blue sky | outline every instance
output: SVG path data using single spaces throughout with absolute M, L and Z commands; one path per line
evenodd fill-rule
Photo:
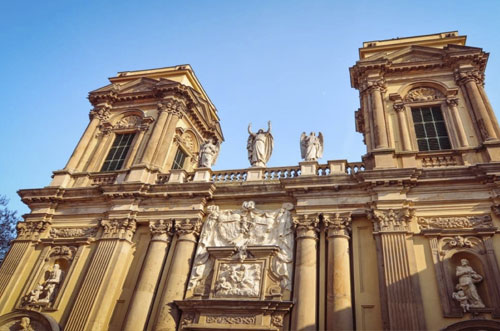
M 3 149 L 0 165 L 0 193 L 10 197 L 10 207 L 22 213 L 29 212 L 16 194 L 17 189 L 44 187 L 50 183 L 52 171 L 63 168 L 87 124 L 90 105 L 86 97 L 88 92 L 107 84 L 107 79 L 120 71 L 154 68 L 190 63 L 217 109 L 225 138 L 215 169 L 247 168 L 249 164 L 246 155 L 246 127 L 251 121 L 255 130 L 266 125 L 267 120 L 272 120 L 275 148 L 268 166 L 296 165 L 300 160 L 298 139 L 302 131 L 322 131 L 325 137 L 325 153 L 321 162 L 337 159 L 360 160 L 364 150 L 361 135 L 354 130 L 354 112 L 359 106 L 358 92 L 350 87 L 348 68 L 358 59 L 358 48 L 366 41 L 458 30 L 468 36 L 467 45 L 480 47 L 491 53 L 486 74 L 486 89 L 493 107 L 498 111 L 500 104 L 500 41 L 500 1 L 356 1 L 351 3 L 331 1 L 288 1 L 3 1 L 0 5 L 0 76 L 1 112 L 0 133 Z

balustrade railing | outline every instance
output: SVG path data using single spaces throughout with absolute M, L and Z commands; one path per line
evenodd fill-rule
M 361 162 L 352 162 L 346 164 L 346 173 L 351 175 L 365 170 L 365 167 L 363 163 Z
M 287 178 L 295 178 L 299 176 L 300 176 L 300 167 L 275 167 L 271 168 L 266 168 L 264 171 L 264 180 L 275 180 Z
M 246 180 L 247 174 L 247 170 L 245 169 L 244 170 L 240 170 L 218 171 L 213 171 L 212 176 L 212 181 L 215 182 L 241 182 Z

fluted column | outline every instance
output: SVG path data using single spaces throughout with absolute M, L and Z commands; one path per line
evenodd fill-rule
M 26 268 L 30 267 L 27 262 L 31 254 L 34 250 L 34 244 L 39 240 L 41 235 L 47 231 L 50 227 L 51 222 L 47 220 L 42 220 L 38 221 L 33 221 L 19 222 L 17 226 L 18 237 L 13 241 L 9 250 L 3 262 L 0 267 L 0 312 L 4 313 L 6 308 L 10 308 L 6 304 L 9 300 L 12 293 L 16 288 L 16 282 L 20 275 L 24 273 Z
M 394 103 L 393 107 L 397 114 L 399 127 L 400 129 L 400 134 L 402 143 L 402 147 L 403 151 L 409 151 L 412 149 L 411 144 L 410 137 L 405 110 L 405 107 L 403 103 Z
M 87 272 L 75 300 L 64 329 L 66 331 L 99 330 L 107 330 L 108 328 L 117 294 L 122 285 L 126 275 L 125 270 L 127 264 L 129 260 L 128 257 L 132 246 L 131 241 L 136 229 L 136 220 L 129 218 L 122 219 L 102 220 L 101 224 L 104 229 L 103 234 L 97 245 Z
M 374 122 L 375 126 L 374 130 L 375 142 L 375 148 L 379 149 L 384 148 L 388 148 L 387 129 L 385 119 L 385 114 L 382 95 L 384 91 L 384 84 L 382 80 L 374 81 L 368 83 L 370 93 L 372 110 L 374 115 Z
M 174 253 L 167 277 L 165 286 L 160 300 L 158 316 L 153 330 L 158 331 L 176 330 L 179 322 L 180 313 L 174 302 L 176 300 L 183 300 L 192 263 L 192 258 L 197 244 L 197 240 L 201 229 L 201 222 L 198 218 L 191 220 L 185 220 L 175 223 L 175 230 L 178 237 Z
M 65 168 L 67 170 L 76 170 L 77 166 L 88 147 L 91 140 L 95 135 L 95 133 L 100 123 L 109 119 L 111 106 L 107 105 L 102 107 L 94 109 L 90 112 L 89 116 L 91 120 L 79 142 L 68 162 Z
M 327 230 L 328 246 L 327 280 L 326 326 L 327 330 L 353 330 L 353 315 L 351 293 L 350 251 L 349 246 L 349 236 L 351 229 L 351 219 L 350 214 L 336 214 L 323 214 L 323 221 Z
M 376 238 L 378 259 L 379 274 L 382 279 L 380 286 L 384 329 L 393 330 L 422 330 L 426 329 L 418 277 L 413 265 L 414 257 L 413 249 L 406 237 L 410 235 L 409 225 L 414 216 L 414 210 L 407 208 L 395 210 L 391 209 L 383 210 L 371 210 L 370 216 L 374 225 L 374 234 Z
M 482 82 L 482 75 L 476 69 L 471 71 L 458 71 L 456 75 L 456 79 L 459 85 L 465 86 L 474 111 L 476 114 L 478 125 L 484 140 L 491 140 L 498 139 L 490 117 L 489 116 L 487 109 L 478 87 L 478 82 Z
M 296 232 L 296 247 L 295 270 L 295 276 L 293 293 L 294 303 L 292 313 L 291 330 L 317 330 L 316 316 L 317 308 L 316 292 L 317 282 L 317 249 L 318 227 L 319 219 L 317 215 L 299 215 L 293 219 Z
M 448 98 L 446 101 L 451 113 L 453 120 L 459 143 L 461 147 L 467 147 L 468 145 L 467 138 L 463 124 L 463 123 L 459 114 L 458 107 L 458 102 L 459 102 L 458 98 Z
M 130 331 L 143 330 L 146 324 L 149 312 L 154 296 L 154 292 L 160 276 L 164 260 L 167 253 L 170 240 L 170 231 L 173 223 L 159 219 L 158 221 L 151 221 L 149 225 L 152 237 L 141 271 L 138 282 L 131 301 L 129 310 L 123 328 L 126 331 Z

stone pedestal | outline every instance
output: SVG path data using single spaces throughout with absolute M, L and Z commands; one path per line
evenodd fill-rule
M 247 172 L 247 176 L 246 181 L 259 181 L 263 180 L 264 170 L 264 168 L 249 168 Z
M 168 180 L 168 183 L 182 183 L 186 182 L 187 174 L 187 173 L 185 170 L 181 169 L 173 169 L 171 170 L 170 171 L 170 176 Z
M 59 187 L 63 188 L 67 187 L 71 180 L 71 173 L 68 171 L 63 170 L 59 171 L 54 171 L 53 174 L 53 178 L 49 186 L 54 187 Z
M 346 174 L 346 170 L 347 160 L 334 160 L 332 161 L 328 161 L 328 165 L 330 169 L 330 175 L 344 175 Z
M 193 182 L 210 182 L 212 178 L 212 170 L 209 168 L 200 168 L 196 169 L 193 180 Z
M 317 175 L 318 163 L 317 161 L 304 161 L 299 163 L 301 171 L 301 176 L 315 176 Z

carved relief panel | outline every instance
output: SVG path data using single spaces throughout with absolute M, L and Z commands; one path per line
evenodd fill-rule
M 429 238 L 443 311 L 444 317 L 460 317 L 469 312 L 474 314 L 485 313 L 490 313 L 496 318 L 500 317 L 500 289 L 495 279 L 499 279 L 500 274 L 491 239 L 496 230 L 489 215 L 482 216 L 434 217 L 427 218 L 421 217 L 418 220 L 422 234 Z

